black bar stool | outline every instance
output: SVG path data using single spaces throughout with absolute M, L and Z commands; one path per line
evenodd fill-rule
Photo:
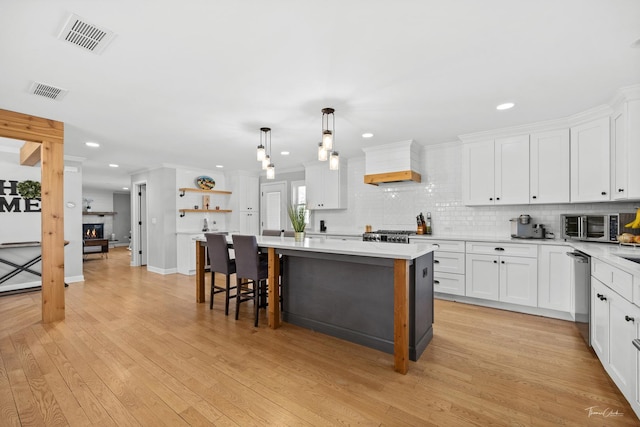
M 235 288 L 237 293 L 236 286 L 230 287 L 230 275 L 236 273 L 236 263 L 235 259 L 230 259 L 228 245 L 227 247 L 226 236 L 222 234 L 212 233 L 205 233 L 209 257 L 211 273 L 211 286 L 210 309 L 213 309 L 213 304 L 214 294 L 218 293 L 225 292 L 225 315 L 228 315 L 229 307 L 229 302 L 231 298 L 230 290 Z M 226 274 L 226 287 L 217 286 L 215 283 L 215 273 Z

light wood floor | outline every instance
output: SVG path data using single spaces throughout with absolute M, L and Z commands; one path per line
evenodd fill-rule
M 180 275 L 162 276 L 129 266 L 129 252 L 124 247 L 110 252 L 108 260 L 95 257 L 84 263 L 86 282 L 72 284 L 66 291 L 66 320 L 50 326 L 41 324 L 40 292 L 0 298 L 0 425 L 48 426 L 67 425 L 85 426 L 282 425 L 486 426 L 491 425 L 542 426 L 639 425 L 638 419 L 592 353 L 585 347 L 573 323 L 436 300 L 434 339 L 418 362 L 412 363 L 406 377 L 392 371 L 393 356 L 287 324 L 275 331 L 267 328 L 264 314 L 259 328 L 253 328 L 250 302 L 243 306 L 239 321 L 226 317 L 220 300 L 210 312 L 207 304 L 194 304 L 194 278 Z M 616 417 L 588 416 L 588 407 L 621 413 Z

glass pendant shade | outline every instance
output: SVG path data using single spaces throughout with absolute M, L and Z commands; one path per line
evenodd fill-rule
M 323 133 L 322 141 L 324 149 L 327 151 L 331 151 L 333 147 L 333 135 L 331 131 L 326 129 Z
M 322 142 L 321 141 L 318 145 L 318 160 L 321 161 L 327 161 L 328 159 L 328 153 L 326 149 L 324 147 Z
M 339 170 L 339 153 L 336 151 L 331 151 L 329 159 L 329 166 L 330 170 Z
M 257 161 L 259 161 L 261 162 L 264 158 L 266 154 L 265 148 L 261 143 L 257 148 Z
M 267 168 L 266 171 L 266 178 L 270 180 L 275 178 L 275 165 L 272 163 L 270 163 Z
M 263 170 L 267 170 L 268 167 L 271 162 L 270 156 L 269 155 L 265 155 L 264 159 L 262 161 L 262 168 Z

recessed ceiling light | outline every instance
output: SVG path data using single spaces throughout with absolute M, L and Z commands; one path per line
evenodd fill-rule
M 109 164 L 109 167 L 116 168 L 120 167 L 119 166 L 118 164 Z
M 507 102 L 499 105 L 495 108 L 498 110 L 505 110 L 513 108 L 515 105 L 515 104 L 511 102 Z
M 284 156 L 286 156 L 290 154 L 290 152 L 288 151 L 281 151 L 281 153 L 280 154 Z
M 363 133 L 362 136 L 364 138 L 371 138 L 375 135 L 373 133 L 367 132 L 368 133 Z
M 216 165 L 216 168 L 222 168 L 225 166 L 221 165 Z
M 100 144 L 95 142 L 86 142 L 85 145 L 89 147 L 95 148 L 100 147 Z
M 125 190 L 129 190 L 129 188 L 128 187 L 124 187 L 121 189 Z

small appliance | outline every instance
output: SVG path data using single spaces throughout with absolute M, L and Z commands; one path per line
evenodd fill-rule
M 546 236 L 546 231 L 543 224 L 532 224 L 530 215 L 523 214 L 517 218 L 513 218 L 510 220 L 511 224 L 511 238 L 532 239 L 544 239 Z
M 560 224 L 562 232 L 562 238 L 567 239 L 600 242 L 617 242 L 617 236 L 625 232 L 633 234 L 638 234 L 638 229 L 625 228 L 625 225 L 633 221 L 636 215 L 635 213 L 606 213 L 602 214 L 562 214 Z

